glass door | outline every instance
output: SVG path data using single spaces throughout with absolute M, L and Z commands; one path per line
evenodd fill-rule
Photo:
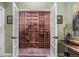
M 20 16 L 19 29 L 19 36 L 20 34 L 19 39 L 20 37 L 19 41 L 20 43 L 19 44 L 19 48 L 21 52 L 25 50 L 29 50 L 23 53 L 26 54 L 45 54 L 49 53 L 48 50 L 50 50 L 50 11 L 21 11 L 19 12 Z M 47 52 L 44 52 L 45 51 Z

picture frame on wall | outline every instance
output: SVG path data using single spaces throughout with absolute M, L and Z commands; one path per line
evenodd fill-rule
M 62 24 L 63 22 L 63 15 L 57 15 L 57 24 Z
M 12 15 L 8 15 L 7 18 L 7 24 L 13 24 L 13 16 Z

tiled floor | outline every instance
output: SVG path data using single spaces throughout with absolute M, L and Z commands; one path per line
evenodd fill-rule
M 21 57 L 21 55 L 28 56 L 46 56 L 50 55 L 50 49 L 43 49 L 33 48 L 29 48 L 27 49 L 20 49 L 20 53 L 19 51 Z

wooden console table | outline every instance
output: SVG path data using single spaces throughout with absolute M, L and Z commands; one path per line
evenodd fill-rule
M 68 48 L 68 52 L 70 53 L 73 52 L 75 55 L 79 56 L 79 46 L 75 45 L 72 44 L 63 40 L 61 40 L 60 39 L 59 44 L 61 44 L 63 47 Z M 73 57 L 75 57 L 74 54 Z M 71 52 L 70 52 L 70 51 L 71 51 Z

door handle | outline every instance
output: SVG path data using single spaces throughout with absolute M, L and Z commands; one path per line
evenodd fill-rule
M 58 39 L 58 36 L 55 36 L 51 38 Z
M 16 39 L 18 37 L 11 37 L 12 39 Z

